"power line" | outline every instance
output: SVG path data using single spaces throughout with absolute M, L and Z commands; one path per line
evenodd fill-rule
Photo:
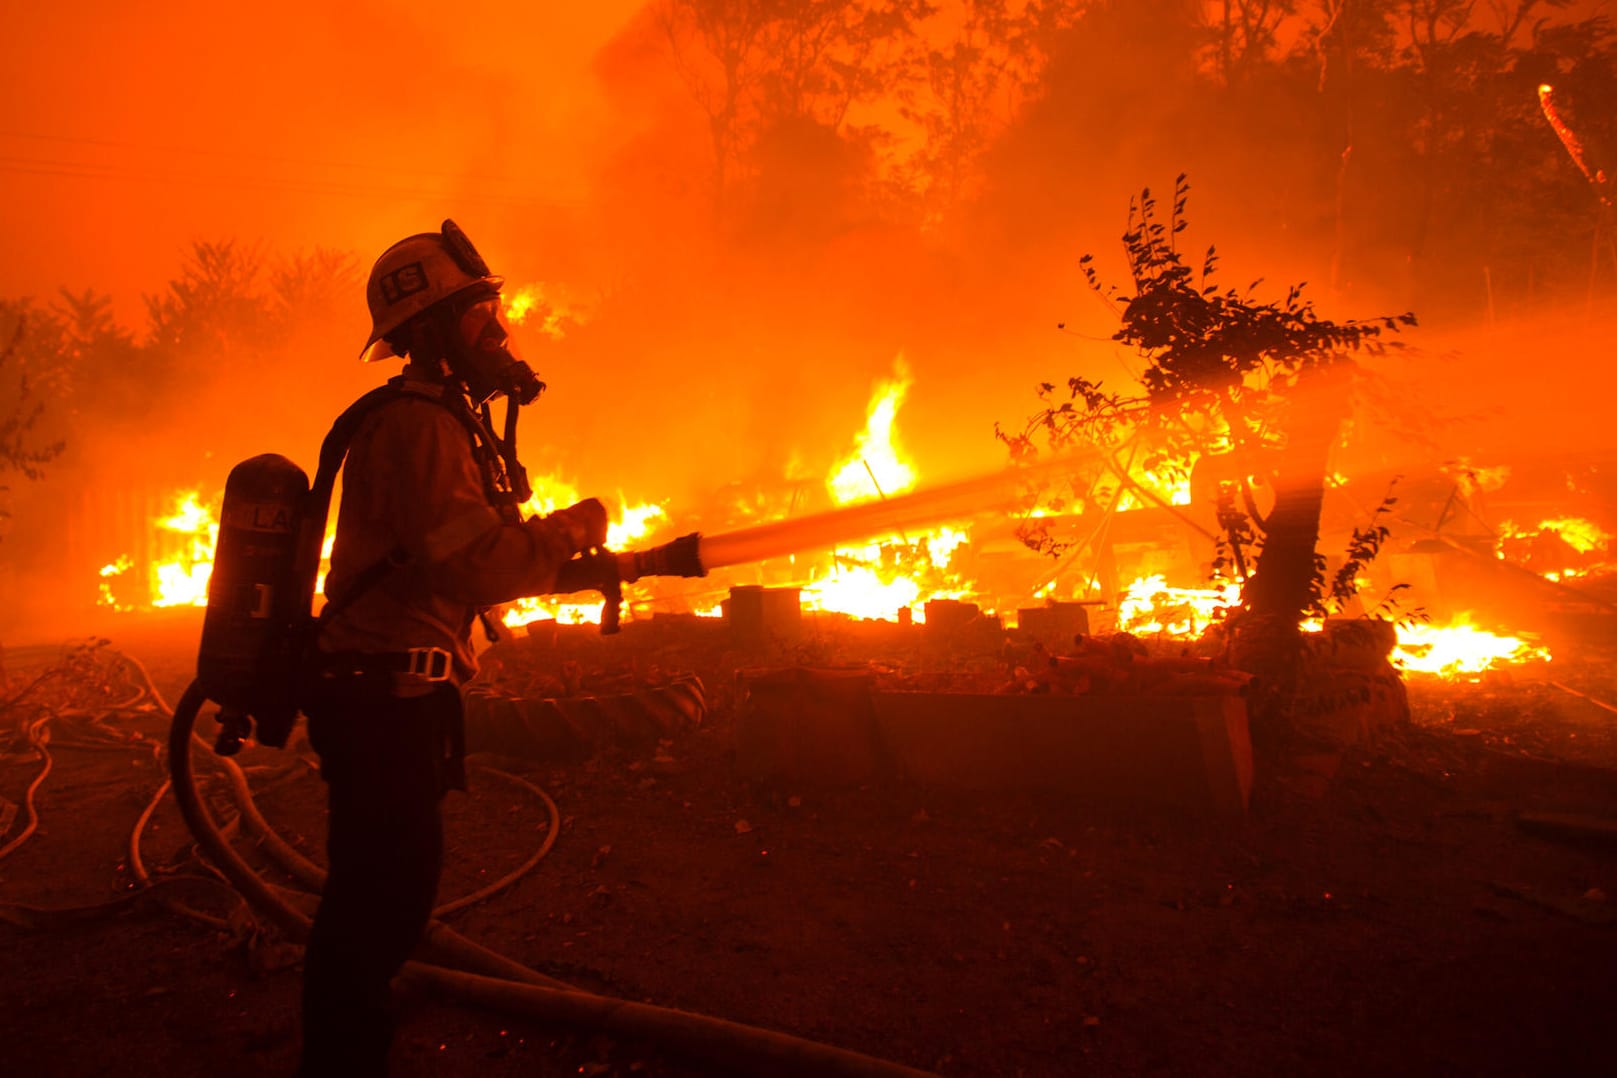
M 226 190 L 280 190 L 300 193 L 371 199 L 392 198 L 400 200 L 469 202 L 516 207 L 546 207 L 560 205 L 559 200 L 492 191 L 404 188 L 313 178 L 210 174 L 184 170 L 143 170 L 126 166 L 49 158 L 0 156 L 0 171 L 16 174 L 129 183 L 171 183 L 190 184 Z
M 366 162 L 345 162 L 293 157 L 252 152 L 163 145 L 21 131 L 0 131 L 0 138 L 53 142 L 65 144 L 143 151 L 165 154 L 184 154 L 237 161 L 254 160 L 284 164 L 374 172 L 390 175 L 406 175 L 440 179 L 462 180 L 542 187 L 545 181 L 533 178 L 492 176 L 472 173 L 459 173 L 403 168 Z

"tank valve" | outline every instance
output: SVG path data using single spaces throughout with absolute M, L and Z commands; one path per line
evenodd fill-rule
M 244 742 L 252 735 L 252 720 L 248 714 L 238 709 L 226 707 L 222 707 L 215 717 L 220 729 L 216 737 L 213 748 L 217 755 L 229 757 L 238 754 Z

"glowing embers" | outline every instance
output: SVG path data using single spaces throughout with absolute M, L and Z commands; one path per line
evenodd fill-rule
M 1118 603 L 1117 618 L 1118 630 L 1141 636 L 1164 636 L 1189 639 L 1197 637 L 1240 601 L 1240 586 L 1234 582 L 1208 588 L 1169 587 L 1163 575 L 1137 578 L 1126 588 Z
M 1405 671 L 1453 678 L 1476 674 L 1509 665 L 1549 661 L 1552 657 L 1547 649 L 1522 638 L 1497 634 L 1470 624 L 1469 615 L 1461 614 L 1448 625 L 1409 624 L 1398 627 L 1398 643 L 1391 656 L 1393 663 Z

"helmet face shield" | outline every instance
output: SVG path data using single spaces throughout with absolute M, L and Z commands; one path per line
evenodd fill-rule
M 499 393 L 504 393 L 518 404 L 529 404 L 544 390 L 544 385 L 520 357 L 503 314 L 499 297 L 495 295 L 480 299 L 466 307 L 458 316 L 455 354 L 450 365 L 464 382 L 474 402 L 480 403 Z
M 458 324 L 459 338 L 471 353 L 504 351 L 512 358 L 520 358 L 502 310 L 502 306 L 498 295 L 474 302 L 461 313 Z

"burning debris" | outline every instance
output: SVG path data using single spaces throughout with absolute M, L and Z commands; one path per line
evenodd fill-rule
M 1150 571 L 1154 545 L 1124 542 L 1132 535 L 1172 536 L 1195 532 L 1189 479 L 1164 480 L 1163 475 L 1189 475 L 1187 464 L 1157 465 L 1157 472 L 1141 468 L 1092 487 L 1084 504 L 1100 507 L 1065 516 L 1037 507 L 1023 520 L 1045 536 L 1060 528 L 1090 529 L 1097 514 L 1102 528 L 1115 534 L 1098 537 L 1106 554 L 1087 564 L 1069 556 L 1055 572 L 1009 593 L 1002 579 L 988 577 L 1003 525 L 962 512 L 956 524 L 900 530 L 871 541 L 766 562 L 728 579 L 763 579 L 771 589 L 794 589 L 808 614 L 926 624 L 929 605 L 966 600 L 1006 629 L 1016 629 L 1029 611 L 1045 611 L 1072 601 L 1071 595 L 1092 611 L 1095 629 L 1176 647 L 1190 646 L 1241 606 L 1241 585 L 1232 579 L 1206 587 L 1193 583 L 1196 565 L 1175 553 L 1168 568 Z M 217 500 L 209 504 L 196 489 L 175 493 L 169 508 L 151 521 L 152 562 L 139 567 L 128 553 L 99 570 L 100 604 L 117 611 L 203 605 L 218 533 Z M 897 439 L 903 397 L 913 378 L 900 358 L 893 378 L 878 381 L 853 447 L 830 471 L 825 480 L 825 501 L 833 507 L 886 502 L 918 487 L 921 470 Z M 1549 659 L 1543 644 L 1476 624 L 1471 611 L 1458 610 L 1441 624 L 1408 619 L 1398 623 L 1393 661 L 1404 672 L 1454 678 Z M 1531 528 L 1500 521 L 1495 553 L 1500 559 L 1532 570 L 1553 583 L 1599 574 L 1612 537 L 1593 521 L 1578 516 L 1547 517 Z M 742 585 L 728 582 L 723 571 L 691 591 L 689 585 L 664 581 L 630 588 L 629 620 L 686 612 L 700 617 L 725 618 L 729 600 Z M 501 619 L 514 632 L 534 631 L 542 624 L 599 625 L 602 603 L 538 597 L 508 605 Z M 608 533 L 612 548 L 630 548 L 660 541 L 675 525 L 666 502 L 622 500 Z M 552 476 L 537 478 L 523 513 L 542 515 L 579 499 L 576 484 Z M 1124 582 L 1121 555 L 1132 550 L 1142 574 Z M 1109 591 L 1093 566 L 1109 564 L 1113 574 Z M 1330 489 L 1351 491 L 1357 485 L 1338 475 Z M 1502 468 L 1488 486 L 1497 491 L 1509 479 Z M 1459 483 L 1454 497 L 1477 486 Z

